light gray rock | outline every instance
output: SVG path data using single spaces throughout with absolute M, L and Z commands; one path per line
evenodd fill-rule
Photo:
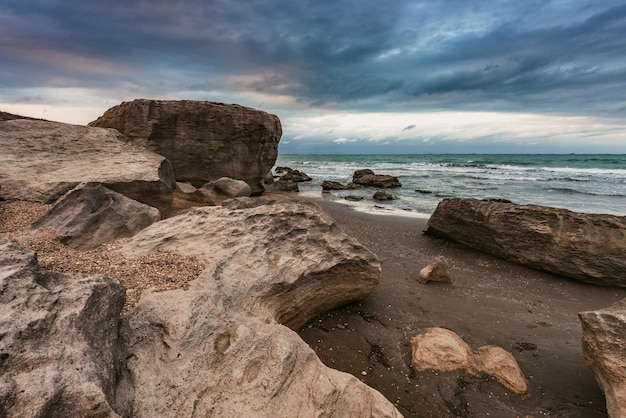
M 261 111 L 237 105 L 191 100 L 176 101 L 139 99 L 131 102 L 125 102 L 108 110 L 99 118 L 88 125 L 115 128 L 134 142 L 162 155 L 172 162 L 177 180 L 191 183 L 197 187 L 222 177 L 227 177 L 244 180 L 250 185 L 253 194 L 260 194 L 264 191 L 263 180 L 274 164 L 277 157 L 279 140 L 282 134 L 281 124 L 277 116 Z
M 579 312 L 583 332 L 582 347 L 585 359 L 595 376 L 605 395 L 608 415 L 612 418 L 626 417 L 626 298 L 611 307 L 595 311 Z
M 58 274 L 45 271 L 38 266 L 36 255 L 8 241 L 0 240 L 0 361 L 0 415 L 4 417 L 118 417 L 113 408 L 116 380 L 116 355 L 119 314 L 125 299 L 124 290 L 119 282 L 102 276 L 85 277 L 75 274 Z
M 451 283 L 452 281 L 450 266 L 446 258 L 442 256 L 438 256 L 433 258 L 427 266 L 420 270 L 417 280 L 419 283 L 424 284 L 428 283 L 429 281 L 433 281 Z
M 2 197 L 6 198 L 48 203 L 52 203 L 82 182 L 97 182 L 128 197 L 167 212 L 172 204 L 172 190 L 176 187 L 171 164 L 164 157 L 132 144 L 115 130 L 33 120 L 11 120 L 0 122 L 0 181 L 2 185 Z
M 136 308 L 122 321 L 123 363 L 117 407 L 121 415 L 134 417 L 175 416 L 342 416 L 399 417 L 399 412 L 377 392 L 350 375 L 327 368 L 291 328 L 296 329 L 319 312 L 368 296 L 380 278 L 380 265 L 376 257 L 353 239 L 347 236 L 315 205 L 288 201 L 270 202 L 263 199 L 240 198 L 225 201 L 223 206 L 201 208 L 154 224 L 138 234 L 122 250 L 130 257 L 146 254 L 157 248 L 199 258 L 208 267 L 186 292 L 182 290 L 145 294 Z
M 576 213 L 569 210 L 531 205 L 520 205 L 501 201 L 468 199 L 443 199 L 428 221 L 426 233 L 438 237 L 446 238 L 477 249 L 497 255 L 510 261 L 584 282 L 605 286 L 626 287 L 626 258 L 623 253 L 626 246 L 626 217 L 610 215 Z
M 31 226 L 32 229 L 47 228 L 54 229 L 58 235 L 63 236 L 63 242 L 70 247 L 83 250 L 91 250 L 103 244 L 119 238 L 130 237 L 151 224 L 160 220 L 161 216 L 158 209 L 141 203 L 128 198 L 123 195 L 110 190 L 98 183 L 88 183 L 80 185 L 57 201 L 51 209 Z

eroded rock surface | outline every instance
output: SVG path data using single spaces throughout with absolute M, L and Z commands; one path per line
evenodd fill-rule
M 321 312 L 368 295 L 380 278 L 380 265 L 375 256 L 343 232 L 316 205 L 291 202 L 270 202 L 260 199 L 239 198 L 225 202 L 224 206 L 199 208 L 148 227 L 123 248 L 127 256 L 144 255 L 157 248 L 197 257 L 208 267 L 188 291 L 179 290 L 145 295 L 135 310 L 124 320 L 121 330 L 125 359 L 118 401 L 119 413 L 138 417 L 171 416 L 352 416 L 395 417 L 401 414 L 378 393 L 352 376 L 325 367 L 297 334 L 282 324 L 294 329 Z
M 237 105 L 191 100 L 175 101 L 138 99 L 131 102 L 125 102 L 108 110 L 99 118 L 88 125 L 93 126 L 115 128 L 134 142 L 147 148 L 167 158 L 172 163 L 177 181 L 190 182 L 197 187 L 223 176 L 246 181 L 250 186 L 254 195 L 264 192 L 262 181 L 274 164 L 278 153 L 278 145 L 282 132 L 281 124 L 277 116 L 261 111 Z
M 604 309 L 579 313 L 579 317 L 582 323 L 583 333 L 582 346 L 585 359 L 595 376 L 605 395 L 608 415 L 612 418 L 626 417 L 626 298 L 611 307 Z
M 0 379 L 0 415 L 7 417 L 118 417 L 112 407 L 115 395 L 118 327 L 119 314 L 124 302 L 124 290 L 118 282 L 102 276 L 83 277 L 77 274 L 57 274 L 41 269 L 37 263 L 36 255 L 8 241 L 0 240 Z
M 610 215 L 576 213 L 569 210 L 531 205 L 520 205 L 501 201 L 468 199 L 445 199 L 440 203 L 428 222 L 426 234 L 449 239 L 480 250 L 492 253 L 513 262 L 585 282 L 607 286 L 626 287 L 626 258 L 623 253 L 626 246 L 626 217 Z
M 374 187 L 383 188 L 388 188 L 401 187 L 401 184 L 397 177 L 389 175 L 376 174 L 370 169 L 363 169 L 354 171 L 352 182 L 356 184 Z
M 133 199 L 167 212 L 172 205 L 172 190 L 176 187 L 171 164 L 163 157 L 131 143 L 115 130 L 35 120 L 18 119 L 0 122 L 0 178 L 2 198 L 48 203 L 52 203 L 82 182 L 99 182 L 108 188 Z
M 417 280 L 420 284 L 425 284 L 431 281 L 444 282 L 451 283 L 452 281 L 450 266 L 448 262 L 444 256 L 438 256 L 433 258 L 427 266 L 420 270 Z
M 64 196 L 41 218 L 32 225 L 33 229 L 50 228 L 56 231 L 57 235 L 64 237 L 63 242 L 70 247 L 83 250 L 91 250 L 105 243 L 124 237 L 131 237 L 144 228 L 161 219 L 161 215 L 157 209 L 128 198 L 121 194 L 108 189 L 99 183 L 86 183 L 79 186 Z

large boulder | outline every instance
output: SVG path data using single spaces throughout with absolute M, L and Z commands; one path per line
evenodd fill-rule
M 595 376 L 605 395 L 608 414 L 610 418 L 626 417 L 626 298 L 611 307 L 604 309 L 579 313 L 583 331 L 582 346 L 585 359 Z
M 588 283 L 609 286 L 626 287 L 626 258 L 623 253 L 626 246 L 626 217 L 597 214 L 582 214 L 563 209 L 531 205 L 519 205 L 505 201 L 467 199 L 443 199 L 428 221 L 426 233 L 438 237 L 446 238 L 483 251 L 492 253 L 508 260 L 524 265 Z
M 170 210 L 172 203 L 172 191 L 176 185 L 171 164 L 163 157 L 143 148 L 132 144 L 116 130 L 33 120 L 10 120 L 0 122 L 0 175 L 2 198 L 48 203 L 52 203 L 82 182 L 98 182 L 112 190 L 165 212 Z
M 340 230 L 333 221 L 315 205 L 286 201 L 273 203 L 260 199 L 240 198 L 224 202 L 224 206 L 199 208 L 152 225 L 135 236 L 123 249 L 126 256 L 141 256 L 157 249 L 195 256 L 208 266 L 188 291 L 178 290 L 144 295 L 139 304 L 123 321 L 120 333 L 123 337 L 122 370 L 117 406 L 121 415 L 138 417 L 175 416 L 349 416 L 395 417 L 400 415 L 390 402 L 354 377 L 325 367 L 310 348 L 292 331 L 320 312 L 366 296 L 373 290 L 380 277 L 380 264 L 374 255 Z
M 192 100 L 174 101 L 137 99 L 131 102 L 125 102 L 108 110 L 99 118 L 88 125 L 93 126 L 115 128 L 134 142 L 147 148 L 165 157 L 172 162 L 177 180 L 191 183 L 198 187 L 207 182 L 223 177 L 228 177 L 245 181 L 250 185 L 253 194 L 260 194 L 264 191 L 263 180 L 274 164 L 278 153 L 278 145 L 282 132 L 281 124 L 277 116 L 258 110 L 237 105 Z
M 33 223 L 32 228 L 49 228 L 55 230 L 58 235 L 63 237 L 63 242 L 70 247 L 83 250 L 91 250 L 105 243 L 124 237 L 131 237 L 142 229 L 161 219 L 161 215 L 157 209 L 128 198 L 123 195 L 108 189 L 99 183 L 88 183 L 80 185 L 57 201 L 55 205 L 40 219 Z
M 0 417 L 118 417 L 113 408 L 115 396 L 119 314 L 125 299 L 123 287 L 117 281 L 101 276 L 84 277 L 77 274 L 58 274 L 43 270 L 38 266 L 36 255 L 8 241 L 0 240 L 0 359 Z

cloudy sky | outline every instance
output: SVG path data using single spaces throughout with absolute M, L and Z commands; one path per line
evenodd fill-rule
M 282 153 L 318 152 L 323 153 L 535 152 L 591 152 L 626 153 L 626 2 L 614 0 L 475 0 L 376 0 L 2 0 L 0 7 L 0 110 L 58 121 L 86 124 L 120 102 L 137 98 L 190 99 L 237 103 L 279 115 L 283 125 Z

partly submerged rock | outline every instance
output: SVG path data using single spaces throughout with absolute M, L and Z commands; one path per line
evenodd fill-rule
M 77 274 L 59 274 L 43 270 L 38 266 L 36 255 L 8 241 L 0 240 L 0 374 L 0 415 L 4 417 L 118 417 L 113 408 L 115 396 L 118 326 L 119 315 L 125 299 L 124 290 L 120 283 L 102 276 L 83 277 Z
M 144 295 L 139 304 L 124 320 L 121 329 L 125 360 L 122 371 L 118 402 L 120 415 L 139 417 L 172 416 L 353 416 L 395 417 L 401 414 L 378 393 L 352 376 L 325 367 L 296 333 L 281 324 L 296 329 L 312 317 L 326 310 L 367 296 L 375 288 L 380 276 L 380 264 L 374 255 L 340 230 L 332 220 L 315 205 L 288 201 L 270 202 L 263 199 L 240 198 L 226 201 L 219 207 L 203 207 L 152 225 L 134 237 L 123 249 L 128 256 L 138 256 L 159 249 L 197 257 L 209 266 L 187 291 L 178 290 Z
M 528 383 L 514 357 L 508 352 L 500 347 L 492 346 L 483 346 L 474 352 L 455 332 L 442 328 L 434 327 L 426 330 L 411 339 L 412 353 L 412 365 L 417 370 L 430 370 L 449 371 L 462 370 L 473 376 L 483 372 L 497 379 L 503 386 L 517 394 L 523 395 L 528 393 Z
M 2 185 L 2 196 L 6 198 L 47 203 L 52 203 L 82 182 L 97 182 L 132 199 L 157 208 L 163 212 L 168 212 L 172 204 L 172 191 L 176 187 L 171 164 L 161 156 L 132 144 L 115 130 L 33 120 L 10 120 L 0 122 L 0 178 Z
M 264 190 L 262 182 L 266 174 L 270 171 L 276 160 L 282 129 L 278 117 L 259 110 L 232 104 L 186 100 L 178 101 L 137 99 L 131 102 L 125 102 L 108 110 L 99 118 L 88 125 L 114 128 L 135 142 L 171 160 L 177 181 L 190 182 L 197 187 L 207 182 L 224 177 L 245 180 L 250 186 L 253 194 L 261 194 Z
M 383 190 L 379 190 L 374 193 L 373 198 L 374 200 L 383 201 L 395 200 L 397 198 L 391 194 Z
M 322 186 L 323 191 L 338 190 L 345 190 L 356 189 L 361 188 L 361 186 L 352 182 L 351 182 L 346 185 L 341 184 L 340 182 L 328 180 L 324 180 L 326 181 L 323 181 Z
M 513 262 L 585 282 L 607 286 L 626 287 L 626 258 L 623 253 L 626 246 L 626 217 L 610 215 L 576 213 L 569 210 L 531 205 L 521 205 L 491 200 L 466 199 L 443 199 L 428 221 L 426 234 L 449 239 L 480 250 L 492 253 Z
M 397 177 L 389 175 L 376 174 L 370 169 L 363 169 L 354 171 L 352 182 L 356 184 L 375 187 L 382 188 L 388 188 L 401 187 L 402 185 Z
M 58 235 L 63 237 L 63 243 L 73 248 L 84 250 L 91 250 L 103 244 L 119 238 L 130 237 L 151 224 L 161 219 L 161 215 L 157 209 L 128 198 L 123 195 L 110 190 L 98 183 L 89 183 L 80 185 L 57 201 L 51 209 L 30 227 L 34 229 L 45 228 L 54 229 Z
M 579 312 L 583 332 L 582 343 L 583 352 L 587 363 L 593 372 L 597 381 L 604 392 L 609 418 L 626 417 L 626 298 L 611 307 L 595 311 Z

